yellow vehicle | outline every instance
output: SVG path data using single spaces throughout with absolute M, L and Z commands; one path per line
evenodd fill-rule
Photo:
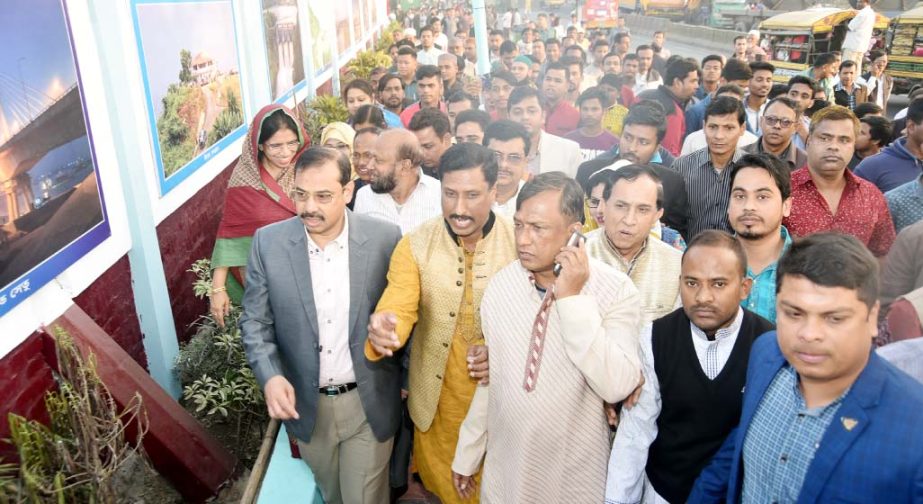
M 770 18 L 760 23 L 761 45 L 769 56 L 770 62 L 777 68 L 774 77 L 775 82 L 786 83 L 792 76 L 803 73 L 812 66 L 816 55 L 833 51 L 840 51 L 848 29 L 848 24 L 858 11 L 824 7 L 818 7 L 801 11 L 787 12 Z M 873 47 L 884 47 L 884 35 L 888 27 L 889 18 L 877 13 L 873 34 Z
M 892 20 L 887 35 L 889 60 L 887 71 L 894 79 L 894 85 L 892 93 L 899 94 L 906 93 L 914 84 L 923 83 L 923 7 L 918 7 L 907 11 Z
M 685 21 L 689 22 L 696 17 L 699 13 L 701 5 L 701 0 L 640 0 L 642 15 L 666 18 L 676 21 Z

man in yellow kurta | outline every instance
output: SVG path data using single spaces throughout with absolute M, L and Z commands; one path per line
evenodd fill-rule
M 461 502 L 451 481 L 451 468 L 460 429 L 478 382 L 468 374 L 467 356 L 470 346 L 483 344 L 478 306 L 489 279 L 517 257 L 512 222 L 491 212 L 496 193 L 497 163 L 491 151 L 476 144 L 460 144 L 450 148 L 441 159 L 439 170 L 442 180 L 442 217 L 426 222 L 399 242 L 393 253 L 388 274 L 388 285 L 370 321 L 365 353 L 369 361 L 376 361 L 403 347 L 413 331 L 408 406 L 415 426 L 414 461 L 425 487 L 446 503 Z M 476 497 L 463 502 L 478 502 Z

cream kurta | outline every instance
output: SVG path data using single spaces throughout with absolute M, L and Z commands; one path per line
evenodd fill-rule
M 587 234 L 586 248 L 589 255 L 611 266 L 628 275 L 638 290 L 641 298 L 641 305 L 645 324 L 671 313 L 680 304 L 679 294 L 682 252 L 659 240 L 649 237 L 644 247 L 631 262 L 626 261 L 612 245 L 605 234 L 605 230 L 601 228 Z
M 609 431 L 603 404 L 621 401 L 637 386 L 640 377 L 639 336 L 642 321 L 637 290 L 625 275 L 594 259 L 590 259 L 591 276 L 580 294 L 555 301 L 552 307 L 535 391 L 525 392 L 523 385 L 533 323 L 543 300 L 518 260 L 497 273 L 487 287 L 481 305 L 482 329 L 490 350 L 490 385 L 478 387 L 460 432 L 452 470 L 461 474 L 474 474 L 484 460 L 480 495 L 484 503 L 545 502 L 602 503 L 604 498 L 609 450 Z

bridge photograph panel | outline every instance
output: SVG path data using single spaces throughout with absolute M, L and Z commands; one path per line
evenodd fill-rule
M 36 0 L 32 2 L 0 2 L 0 126 L 0 315 L 4 314 L 109 236 L 90 131 L 87 123 L 78 70 L 65 10 L 59 0 Z
M 161 196 L 173 189 L 216 155 L 245 134 L 243 93 L 241 88 L 239 52 L 232 0 L 168 2 L 157 0 L 132 0 L 132 10 L 136 41 L 147 104 L 149 124 Z M 286 50 L 293 51 L 293 47 L 283 44 Z

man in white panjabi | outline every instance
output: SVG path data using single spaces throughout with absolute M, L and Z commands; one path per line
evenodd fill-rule
M 576 182 L 558 171 L 537 175 L 521 190 L 514 220 L 518 260 L 496 273 L 489 283 L 481 304 L 482 329 L 490 349 L 490 384 L 478 387 L 461 428 L 452 469 L 455 488 L 462 497 L 480 492 L 481 503 L 550 502 L 603 503 L 608 460 L 609 430 L 603 404 L 623 401 L 640 382 L 639 335 L 642 322 L 638 292 L 628 277 L 603 263 L 587 257 L 583 244 L 564 247 L 572 233 L 581 228 L 584 213 L 582 192 Z M 484 461 L 480 488 L 475 488 L 472 477 Z M 560 275 L 554 276 L 554 264 L 561 264 Z

